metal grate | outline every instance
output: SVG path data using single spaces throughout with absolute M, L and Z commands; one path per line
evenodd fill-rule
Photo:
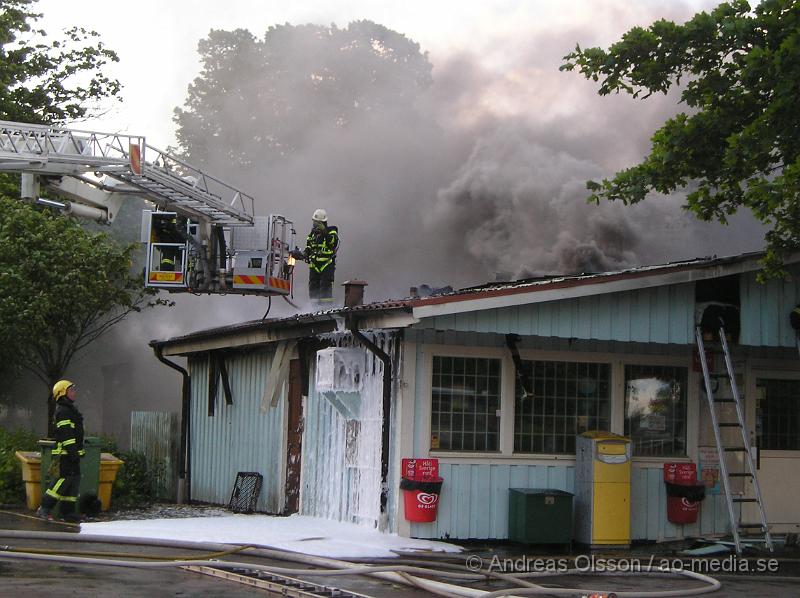
M 229 509 L 238 513 L 250 513 L 254 511 L 261 490 L 262 482 L 262 474 L 255 472 L 238 472 L 236 480 L 231 496 L 229 505 Z

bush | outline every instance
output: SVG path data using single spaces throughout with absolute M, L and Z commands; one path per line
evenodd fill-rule
M 162 477 L 159 465 L 148 465 L 145 454 L 135 451 L 115 453 L 117 457 L 124 462 L 117 475 L 112 488 L 112 503 L 115 508 L 145 508 L 157 500 L 158 492 L 158 480 Z
M 15 456 L 15 451 L 38 451 L 37 436 L 32 432 L 20 429 L 10 432 L 0 427 L 0 504 L 23 505 L 26 501 L 25 486 L 22 478 L 20 465 Z
M 159 463 L 148 465 L 144 454 L 134 451 L 119 451 L 116 439 L 106 436 L 100 436 L 100 450 L 114 455 L 124 462 L 118 471 L 112 490 L 112 503 L 115 508 L 145 508 L 157 500 L 159 488 L 159 482 L 163 477 L 163 465 Z M 15 451 L 40 451 L 35 433 L 25 430 L 16 430 L 12 432 L 0 428 L 0 504 L 24 505 L 26 501 L 25 485 L 22 479 L 20 463 L 15 456 Z
M 137 451 L 120 451 L 116 440 L 109 436 L 99 435 L 101 453 L 110 453 L 124 462 L 118 471 L 112 487 L 111 503 L 113 508 L 145 508 L 156 502 L 159 492 L 159 484 L 164 475 L 164 468 L 162 463 L 148 463 L 144 454 Z

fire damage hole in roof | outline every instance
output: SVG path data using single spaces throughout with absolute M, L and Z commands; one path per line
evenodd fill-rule
M 696 322 L 708 340 L 719 341 L 719 330 L 722 325 L 730 336 L 730 341 L 737 344 L 741 327 L 740 320 L 740 280 L 738 274 L 722 277 L 696 281 L 695 286 Z

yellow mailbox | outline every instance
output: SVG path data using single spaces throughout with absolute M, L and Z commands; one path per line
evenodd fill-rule
M 628 547 L 630 543 L 630 520 L 631 443 L 629 438 L 602 431 L 589 431 L 578 436 L 576 446 L 575 489 L 575 533 L 577 542 L 595 547 Z

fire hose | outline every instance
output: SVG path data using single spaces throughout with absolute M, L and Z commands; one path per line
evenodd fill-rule
M 366 566 L 331 558 L 314 556 L 258 545 L 234 547 L 228 544 L 202 542 L 202 543 L 56 532 L 26 532 L 14 530 L 0 530 L 0 537 L 13 538 L 141 545 L 168 548 L 197 549 L 229 554 L 243 550 L 249 550 L 248 555 L 292 562 L 323 568 L 319 569 L 298 569 L 229 561 L 187 559 L 179 560 L 165 559 L 161 561 L 124 561 L 113 559 L 69 556 L 57 553 L 53 554 L 34 553 L 20 548 L 6 547 L 0 554 L 0 559 L 43 560 L 77 564 L 149 568 L 196 566 L 200 564 L 227 569 L 244 568 L 280 574 L 313 576 L 366 575 L 423 589 L 437 595 L 455 597 L 478 597 L 491 598 L 503 596 L 552 595 L 568 595 L 593 593 L 614 594 L 621 598 L 663 598 L 698 595 L 718 590 L 722 586 L 718 580 L 702 574 L 684 570 L 660 569 L 653 571 L 626 572 L 621 575 L 683 576 L 702 582 L 703 586 L 681 590 L 617 592 L 608 589 L 558 588 L 541 586 L 528 581 L 526 577 L 546 577 L 555 575 L 588 574 L 584 571 L 548 572 L 525 575 L 504 574 L 485 570 L 469 573 L 435 570 L 414 566 L 396 564 L 381 566 Z M 520 587 L 491 592 L 418 577 L 424 575 L 465 582 L 472 582 L 493 579 L 502 580 Z

